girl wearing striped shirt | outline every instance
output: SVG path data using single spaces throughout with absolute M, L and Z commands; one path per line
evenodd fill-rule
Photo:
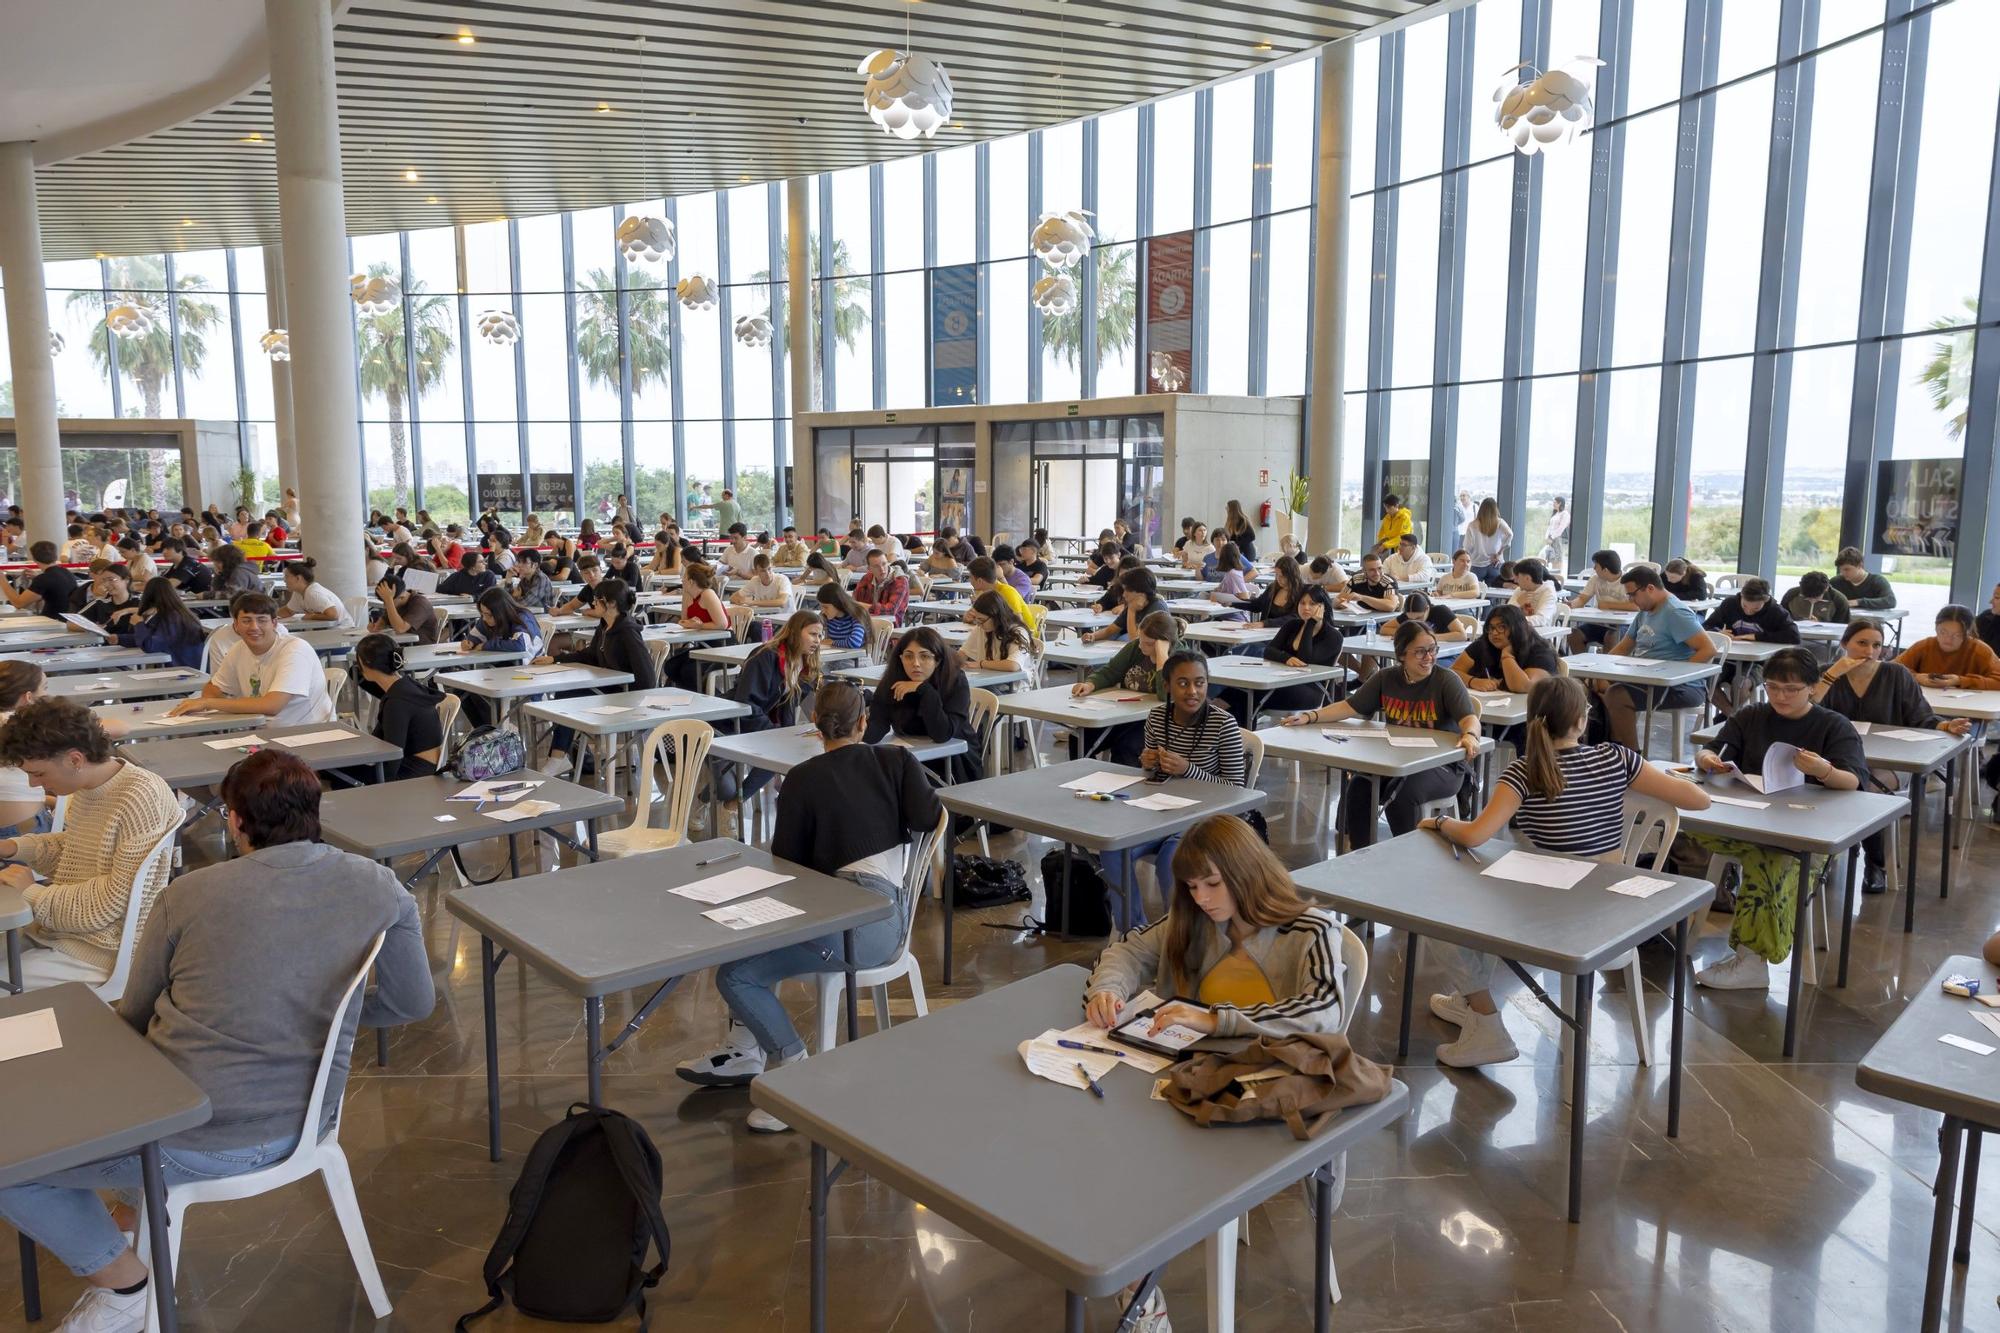
M 1580 682 L 1559 675 L 1537 682 L 1529 694 L 1525 752 L 1503 772 L 1485 809 L 1472 821 L 1433 817 L 1419 824 L 1457 845 L 1476 846 L 1499 835 L 1509 823 L 1539 852 L 1612 862 L 1620 858 L 1627 829 L 1626 792 L 1685 809 L 1707 809 L 1707 791 L 1646 765 L 1637 753 L 1617 743 L 1581 744 L 1589 716 L 1589 697 Z M 1458 1040 L 1438 1048 L 1437 1060 L 1449 1066 L 1465 1068 L 1509 1061 L 1519 1054 L 1491 997 L 1490 986 L 1498 959 L 1460 946 L 1433 944 L 1453 984 L 1452 993 L 1432 995 L 1429 1005 L 1436 1016 L 1461 1028 Z
M 1155 782 L 1177 777 L 1240 787 L 1248 785 L 1248 768 L 1240 730 L 1233 715 L 1209 698 L 1206 658 L 1198 652 L 1179 651 L 1170 656 L 1161 671 L 1168 685 L 1169 701 L 1153 708 L 1144 724 L 1144 745 L 1137 762 Z M 1156 866 L 1170 867 L 1181 836 L 1177 834 L 1104 856 L 1102 867 L 1120 905 L 1129 902 L 1139 857 L 1157 853 Z M 1136 922 L 1127 920 L 1122 928 L 1129 930 Z M 1144 903 L 1137 906 L 1143 920 Z

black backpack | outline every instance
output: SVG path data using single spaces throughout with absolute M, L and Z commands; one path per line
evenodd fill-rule
M 457 1320 L 457 1333 L 510 1298 L 517 1309 L 536 1318 L 561 1322 L 608 1323 L 636 1304 L 641 1333 L 648 1327 L 644 1292 L 657 1285 L 667 1268 L 670 1240 L 660 1205 L 664 1177 L 660 1154 L 640 1124 L 617 1112 L 574 1103 L 563 1120 L 539 1136 L 510 1195 L 509 1214 L 484 1264 L 489 1302 Z M 660 1261 L 650 1269 L 643 1267 L 649 1249 L 657 1245 Z
M 959 910 L 975 910 L 1026 900 L 1031 897 L 1022 866 L 1013 860 L 959 854 L 954 857 L 953 906 Z
M 1069 930 L 1072 935 L 1099 938 L 1108 936 L 1112 932 L 1113 920 L 1109 905 L 1110 890 L 1094 858 L 1087 855 L 1074 855 L 1071 862 L 1069 882 L 1070 905 Z M 1045 915 L 1038 928 L 1046 932 L 1061 932 L 1064 922 L 1063 849 L 1057 848 L 1046 853 L 1041 865 L 1045 900 Z

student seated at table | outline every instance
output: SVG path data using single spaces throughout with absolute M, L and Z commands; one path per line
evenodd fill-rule
M 798 569 L 804 567 L 811 552 L 802 540 L 796 527 L 788 524 L 782 529 L 781 539 L 772 554 L 774 566 L 786 569 Z
M 901 626 L 908 605 L 910 584 L 907 576 L 891 569 L 888 556 L 881 550 L 870 548 L 864 557 L 867 572 L 853 588 L 855 599 L 873 615 L 889 619 Z
M 1662 584 L 1668 593 L 1684 602 L 1704 601 L 1710 596 L 1710 592 L 1705 571 L 1684 557 L 1674 557 L 1666 562 L 1661 571 Z
M 210 570 L 189 551 L 187 542 L 180 538 L 168 537 L 162 543 L 162 576 L 171 580 L 178 589 L 189 596 L 202 597 L 208 594 L 212 581 Z
M 33 783 L 19 767 L 0 764 L 0 836 L 11 836 L 18 831 L 45 832 L 51 826 L 54 800 Z M 0 726 L 4 724 L 14 711 L 29 701 L 46 697 L 47 676 L 41 667 L 30 661 L 0 661 Z M 106 731 L 115 741 L 120 735 L 120 729 L 107 726 Z
M 1619 860 L 1627 830 L 1625 803 L 1627 792 L 1690 811 L 1709 808 L 1707 791 L 1647 765 L 1638 753 L 1614 742 L 1586 746 L 1582 741 L 1590 716 L 1590 696 L 1580 683 L 1566 677 L 1547 677 L 1529 691 L 1525 749 L 1501 775 L 1485 808 L 1472 820 L 1432 817 L 1420 824 L 1456 845 L 1476 847 L 1498 836 L 1510 825 L 1535 849 L 1552 855 L 1607 861 Z M 1491 983 L 1500 964 L 1498 958 L 1459 946 L 1430 942 L 1453 985 L 1449 992 L 1430 996 L 1430 1008 L 1437 1017 L 1460 1028 L 1458 1040 L 1438 1048 L 1436 1059 L 1447 1066 L 1467 1068 L 1510 1061 L 1519 1053 L 1491 996 Z
M 461 633 L 458 649 L 462 654 L 483 651 L 524 653 L 532 656 L 540 652 L 543 646 L 539 624 L 533 615 L 501 588 L 491 588 L 480 594 L 475 603 L 476 616 Z
M 760 553 L 754 557 L 750 576 L 730 597 L 731 604 L 764 609 L 779 609 L 789 606 L 793 591 L 790 579 L 774 571 L 770 555 Z
M 1896 607 L 1896 597 L 1893 587 L 1884 575 L 1867 571 L 1864 554 L 1855 546 L 1841 548 L 1835 558 L 1835 576 L 1831 581 L 1831 587 L 1845 598 L 1853 610 L 1884 610 Z
M 1475 692 L 1529 693 L 1536 683 L 1559 674 L 1554 648 L 1530 626 L 1518 608 L 1509 604 L 1493 607 L 1483 628 L 1453 663 L 1452 670 Z
M 178 826 L 183 815 L 174 793 L 160 776 L 120 757 L 98 719 L 79 703 L 46 697 L 21 703 L 0 731 L 0 763 L 19 770 L 48 796 L 68 796 L 63 831 L 0 839 L 0 860 L 19 863 L 0 869 L 0 884 L 19 890 L 34 915 L 22 964 L 24 983 L 31 988 L 71 981 L 102 984 L 115 964 L 125 915 L 142 861 L 160 839 Z M 171 868 L 163 856 L 140 891 L 141 926 Z
M 1387 579 L 1398 584 L 1409 582 L 1424 582 L 1434 578 L 1435 571 L 1429 557 L 1421 548 L 1414 532 L 1403 534 L 1398 540 L 1398 547 L 1383 560 L 1383 571 Z
M 815 592 L 815 600 L 824 625 L 825 636 L 828 642 L 842 648 L 872 650 L 876 637 L 873 621 L 864 608 L 860 607 L 838 582 L 821 584 Z
M 1458 731 L 1456 743 L 1464 752 L 1464 760 L 1387 783 L 1381 807 L 1395 836 L 1414 828 L 1421 805 L 1456 795 L 1472 775 L 1468 765 L 1478 757 L 1481 733 L 1478 709 L 1462 680 L 1452 672 L 1436 670 L 1437 638 L 1427 625 L 1411 622 L 1397 628 L 1393 642 L 1396 664 L 1377 670 L 1343 701 L 1286 716 L 1285 726 L 1301 726 L 1381 715 L 1388 725 Z M 1351 846 L 1360 846 L 1372 841 L 1378 811 L 1360 799 L 1357 785 L 1342 802 L 1341 818 Z
M 1180 565 L 1187 570 L 1199 571 L 1215 550 L 1209 539 L 1209 530 L 1205 524 L 1196 522 L 1189 531 L 1186 540 L 1180 545 Z
M 1868 784 L 1869 776 L 1860 737 L 1846 717 L 1812 702 L 1812 689 L 1821 674 L 1816 660 L 1803 648 L 1787 648 L 1774 655 L 1763 667 L 1766 701 L 1739 708 L 1724 724 L 1716 739 L 1696 754 L 1696 767 L 1708 775 L 1726 772 L 1731 764 L 1744 773 L 1762 775 L 1770 746 L 1781 743 L 1797 747 L 1794 763 L 1808 782 L 1834 790 L 1854 790 Z M 1696 973 L 1697 984 L 1722 989 L 1766 989 L 1769 979 L 1768 963 L 1783 961 L 1792 952 L 1799 860 L 1793 853 L 1719 835 L 1683 833 L 1682 838 L 1704 853 L 1734 857 L 1743 867 L 1729 936 L 1733 954 Z M 1825 858 L 1813 858 L 1812 873 L 1817 874 Z
M 169 710 L 169 717 L 197 711 L 213 711 L 266 717 L 272 727 L 331 721 L 336 713 L 319 659 L 311 646 L 297 637 L 281 633 L 274 601 L 260 592 L 237 595 L 231 606 L 231 625 L 237 640 L 219 659 L 211 652 L 211 677 L 198 696 L 180 700 Z
M 557 599 L 553 583 L 531 554 L 523 554 L 515 560 L 510 570 L 510 576 L 501 585 L 516 601 L 534 611 L 547 612 Z
M 356 643 L 350 668 L 360 690 L 378 701 L 377 714 L 372 735 L 402 752 L 403 758 L 391 777 L 395 779 L 434 776 L 444 740 L 438 709 L 445 697 L 443 692 L 404 673 L 404 652 L 387 634 L 369 634 Z
M 970 684 L 954 660 L 952 651 L 933 628 L 922 626 L 908 631 L 897 641 L 871 702 L 866 738 L 871 745 L 893 734 L 943 743 L 959 738 L 968 744 L 967 752 L 948 761 L 955 781 L 971 781 L 983 776 L 980 740 L 971 720 Z
M 10 580 L 0 580 L 0 592 L 14 608 L 56 618 L 76 610 L 82 600 L 78 583 L 73 573 L 60 564 L 55 542 L 39 541 L 29 546 L 30 557 L 37 567 L 18 590 Z
M 1295 559 L 1281 556 L 1273 565 L 1272 578 L 1257 595 L 1239 605 L 1244 613 L 1249 627 L 1281 626 L 1297 616 L 1301 599 L 1308 586 Z
M 752 711 L 737 721 L 736 731 L 747 733 L 797 726 L 802 712 L 809 713 L 816 693 L 822 689 L 823 677 L 819 654 L 826 637 L 820 616 L 808 609 L 793 613 L 778 633 L 754 650 L 741 669 L 730 689 L 730 698 Z M 750 767 L 739 789 L 736 765 L 716 760 L 711 766 L 711 779 L 718 795 L 727 800 L 745 800 L 776 776 L 768 770 Z
M 1110 543 L 1102 543 L 1086 555 L 1085 570 L 1081 583 L 1101 590 L 1107 588 L 1117 576 L 1120 552 L 1116 546 Z
M 1480 502 L 1474 515 L 1461 526 L 1460 535 L 1469 556 L 1470 567 L 1476 578 L 1491 586 L 1512 586 L 1512 578 L 1505 567 L 1505 554 L 1514 537 L 1513 530 L 1500 515 L 1496 498 L 1488 497 Z
M 1974 617 L 1967 607 L 1949 603 L 1937 612 L 1933 636 L 1917 641 L 1894 659 L 1914 673 L 1921 684 L 1927 687 L 1972 690 L 2000 690 L 2000 656 L 1973 633 Z
M 1169 658 L 1183 647 L 1180 637 L 1180 621 L 1162 609 L 1141 619 L 1137 634 L 1120 649 L 1111 660 L 1071 688 L 1074 698 L 1115 689 L 1151 695 L 1163 701 L 1169 696 L 1163 667 Z M 1112 726 L 1101 748 L 1111 761 L 1131 765 L 1144 745 L 1142 723 L 1134 722 Z
M 571 664 L 589 666 L 631 675 L 631 682 L 607 688 L 618 692 L 652 690 L 658 683 L 651 651 L 642 636 L 639 620 L 633 615 L 637 595 L 622 580 L 607 578 L 598 585 L 593 603 L 584 614 L 598 622 L 587 645 L 577 650 L 536 656 L 533 665 Z M 552 730 L 550 760 L 543 766 L 550 771 L 570 765 L 566 752 L 575 735 L 570 728 L 558 726 Z
M 714 566 L 698 562 L 691 562 L 683 575 L 682 598 L 682 611 L 678 622 L 681 627 L 688 630 L 727 629 L 731 624 L 728 612 L 721 599 L 719 578 Z
M 603 538 L 597 530 L 594 520 L 587 518 L 580 521 L 576 545 L 582 551 L 593 551 L 603 542 Z
M 1625 596 L 1620 576 L 1623 568 L 1622 559 L 1616 551 L 1605 549 L 1593 553 L 1591 576 L 1570 603 L 1572 608 L 1629 613 L 1638 609 Z M 1617 632 L 1615 627 L 1596 624 L 1579 624 L 1572 627 L 1568 640 L 1570 652 L 1584 652 L 1590 645 L 1602 643 Z
M 283 577 L 287 600 L 278 612 L 279 619 L 297 622 L 301 628 L 350 628 L 352 620 L 338 595 L 317 581 L 316 560 L 310 556 L 286 562 Z
M 1543 562 L 1529 557 L 1514 563 L 1512 581 L 1515 591 L 1509 600 L 1510 604 L 1520 609 L 1533 626 L 1554 624 L 1555 609 L 1559 603 L 1558 590 Z
M 1105 582 L 1103 594 L 1092 604 L 1096 612 L 1105 613 L 1119 609 L 1123 604 L 1122 580 L 1127 573 L 1145 568 L 1141 558 L 1131 553 L 1119 557 L 1112 567 L 1109 579 Z
M 1155 613 L 1166 614 L 1165 607 L 1158 595 L 1158 582 L 1151 570 L 1139 568 L 1124 572 L 1116 585 L 1120 596 L 1120 605 L 1114 612 L 1116 617 L 1112 623 L 1082 635 L 1086 642 L 1098 642 L 1118 639 L 1135 640 L 1141 623 Z
M 1199 652 L 1185 649 L 1170 655 L 1162 671 L 1168 686 L 1168 700 L 1153 708 L 1143 725 L 1143 744 L 1135 766 L 1146 769 L 1150 777 L 1193 780 L 1239 787 L 1248 786 L 1248 767 L 1241 733 L 1235 716 L 1210 698 L 1207 658 Z M 1157 866 L 1170 867 L 1181 837 L 1180 833 L 1104 855 L 1100 862 L 1111 890 L 1110 914 L 1128 930 L 1145 920 L 1145 903 L 1137 902 L 1138 919 L 1124 920 L 1128 893 L 1136 894 L 1138 861 L 1143 855 L 1157 855 Z
M 483 556 L 477 551 L 468 551 L 461 556 L 458 569 L 441 580 L 436 590 L 442 595 L 475 597 L 498 584 L 498 577 L 485 567 Z
M 136 950 L 118 1014 L 207 1094 L 213 1111 L 207 1123 L 163 1141 L 161 1155 L 167 1187 L 240 1174 L 277 1163 L 293 1150 L 337 1003 L 378 934 L 387 934 L 364 995 L 349 1007 L 340 1049 L 329 1075 L 329 1123 L 341 1100 L 355 1028 L 412 1022 L 429 1014 L 435 997 L 415 902 L 387 867 L 318 843 L 318 776 L 293 755 L 268 749 L 240 761 L 223 783 L 230 832 L 241 855 L 182 875 L 160 894 Z M 96 1333 L 137 1333 L 148 1321 L 148 1269 L 128 1242 L 142 1176 L 137 1154 L 96 1162 L 0 1190 L 0 1215 L 50 1251 L 88 1284 L 61 1328 Z M 107 1210 L 99 1191 L 119 1193 L 119 1209 Z
M 442 637 L 442 623 L 434 607 L 426 595 L 403 587 L 399 577 L 401 570 L 376 585 L 375 594 L 380 604 L 379 611 L 370 617 L 369 631 L 399 635 L 405 633 L 414 634 L 419 644 L 435 644 Z
M 1043 547 L 1033 540 L 1016 544 L 1015 570 L 1027 579 L 1032 590 L 1038 590 L 1047 585 L 1050 572 L 1047 562 L 1042 558 Z
M 1625 569 L 1620 576 L 1628 598 L 1639 608 L 1624 636 L 1610 646 L 1609 654 L 1647 660 L 1706 663 L 1718 654 L 1695 612 L 1664 591 L 1658 572 L 1644 565 Z M 1691 708 L 1702 700 L 1702 687 L 1694 683 L 1662 688 L 1597 682 L 1594 688 L 1604 706 L 1610 739 L 1632 748 L 1640 748 L 1638 733 L 1639 710 L 1650 700 L 1653 707 L 1661 709 Z
M 815 586 L 830 583 L 845 587 L 847 583 L 842 573 L 835 568 L 833 563 L 825 553 L 815 550 L 808 554 L 803 572 L 797 581 L 801 586 Z
M 1794 618 L 1773 598 L 1770 582 L 1754 577 L 1745 581 L 1737 592 L 1723 599 L 1703 623 L 1704 629 L 1724 633 L 1733 641 L 1799 644 L 1800 634 Z M 1737 664 L 1724 664 L 1712 693 L 1714 708 L 1726 717 L 1734 704 L 1730 688 L 1739 673 Z
M 1217 550 L 1212 565 L 1206 568 L 1206 575 L 1215 578 L 1215 585 L 1207 591 L 1207 599 L 1232 610 L 1213 618 L 1224 620 L 1242 620 L 1248 617 L 1242 606 L 1254 599 L 1252 591 L 1246 580 L 1246 565 L 1235 542 L 1226 540 Z
M 814 721 L 825 751 L 795 766 L 780 791 L 770 851 L 774 857 L 845 879 L 882 896 L 897 909 L 891 916 L 853 930 L 856 970 L 885 965 L 900 952 L 910 911 L 903 889 L 903 847 L 936 827 L 943 811 L 930 777 L 907 748 L 864 743 L 865 716 L 859 689 L 836 679 L 820 688 Z M 797 1063 L 808 1051 L 777 993 L 778 984 L 789 978 L 841 970 L 847 961 L 840 933 L 719 966 L 714 980 L 732 1016 L 728 1035 L 721 1047 L 677 1065 L 678 1077 L 704 1087 L 742 1087 L 768 1069 Z M 782 1133 L 790 1127 L 762 1109 L 752 1109 L 746 1126 L 755 1133 Z
M 1308 585 L 1325 588 L 1331 593 L 1338 593 L 1348 586 L 1348 578 L 1345 570 L 1338 562 L 1324 555 L 1311 558 L 1301 579 Z
M 1434 595 L 1440 599 L 1459 599 L 1480 598 L 1484 596 L 1484 586 L 1472 571 L 1469 553 L 1462 547 L 1453 551 L 1449 571 L 1441 575 L 1433 588 Z
M 670 576 L 680 574 L 683 569 L 683 558 L 678 541 L 667 529 L 663 528 L 655 533 L 653 556 L 645 568 L 645 573 Z
M 1362 555 L 1359 573 L 1348 582 L 1345 589 L 1336 596 L 1337 605 L 1343 609 L 1357 608 L 1383 613 L 1395 613 L 1401 604 L 1401 594 L 1394 582 L 1388 579 L 1382 569 L 1381 558 L 1372 552 Z
M 970 630 L 957 655 L 959 662 L 968 669 L 1031 672 L 1034 652 L 1034 636 L 995 590 L 975 596 L 962 619 Z
M 1405 623 L 1419 623 L 1428 626 L 1441 641 L 1463 642 L 1472 637 L 1478 626 L 1474 620 L 1456 615 L 1447 607 L 1435 604 L 1426 593 L 1412 592 L 1405 595 L 1402 609 L 1395 618 L 1384 625 L 1383 633 L 1393 634 L 1396 628 Z
M 577 557 L 574 543 L 569 539 L 556 534 L 548 538 L 549 550 L 542 555 L 541 564 L 544 572 L 552 583 L 565 583 L 577 581 Z
M 212 549 L 211 558 L 213 570 L 212 590 L 213 596 L 231 598 L 240 593 L 263 593 L 263 586 L 256 569 L 246 560 L 238 547 L 221 543 Z
M 1803 575 L 1798 585 L 1786 593 L 1780 601 L 1781 607 L 1796 621 L 1848 624 L 1851 614 L 1850 605 L 1844 595 L 1832 588 L 1827 574 L 1814 570 Z
M 919 572 L 932 581 L 955 581 L 961 578 L 963 573 L 962 567 L 944 540 L 940 538 L 936 545 L 932 546 L 918 566 Z
M 1263 661 L 1294 667 L 1336 667 L 1345 639 L 1340 629 L 1328 621 L 1333 601 L 1325 589 L 1308 585 L 1296 603 L 1296 616 L 1280 624 L 1276 636 L 1264 644 L 1261 651 Z M 1320 683 L 1282 685 L 1264 695 L 1260 708 L 1267 711 L 1288 712 L 1317 706 L 1327 697 L 1326 688 Z M 1226 705 L 1241 726 L 1253 726 L 1248 714 L 1249 698 L 1244 691 L 1229 691 Z
M 92 595 L 79 614 L 89 622 L 114 632 L 128 627 L 138 614 L 137 600 L 132 588 L 132 576 L 128 566 L 101 560 L 92 561 L 90 569 Z M 72 624 L 71 632 L 86 633 Z
M 183 602 L 171 581 L 162 576 L 149 581 L 138 603 L 136 617 L 125 622 L 115 637 L 118 645 L 149 653 L 163 653 L 170 657 L 174 666 L 192 669 L 200 667 L 207 631 Z
M 2000 584 L 1996 584 L 1990 596 L 1988 610 L 1980 612 L 1976 618 L 1975 629 L 1978 638 L 2000 655 Z

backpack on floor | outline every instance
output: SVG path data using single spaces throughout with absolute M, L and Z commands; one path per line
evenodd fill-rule
M 1069 884 L 1070 901 L 1069 930 L 1072 935 L 1097 938 L 1109 936 L 1114 925 L 1109 903 L 1110 889 L 1093 857 L 1077 853 L 1071 860 Z M 1064 922 L 1063 849 L 1056 848 L 1045 854 L 1041 864 L 1045 902 L 1044 919 L 1035 925 L 1044 932 L 1061 932 Z
M 521 769 L 526 766 L 526 750 L 520 735 L 510 728 L 488 725 L 474 729 L 458 747 L 450 769 L 452 776 L 462 781 L 486 781 Z
M 660 1205 L 664 1177 L 660 1155 L 641 1125 L 618 1112 L 574 1103 L 563 1120 L 537 1138 L 510 1196 L 509 1213 L 483 1267 L 489 1303 L 457 1320 L 457 1333 L 510 1299 L 523 1314 L 558 1322 L 604 1323 L 614 1321 L 636 1305 L 641 1333 L 648 1327 L 644 1292 L 657 1285 L 667 1268 L 670 1240 Z M 644 1266 L 649 1248 L 657 1246 L 660 1261 L 650 1269 Z
M 953 903 L 956 910 L 974 910 L 1027 900 L 1031 897 L 1022 866 L 1013 860 L 961 854 L 954 857 Z

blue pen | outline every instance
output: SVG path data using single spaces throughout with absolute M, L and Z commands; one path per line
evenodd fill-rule
M 1118 1058 L 1126 1058 L 1126 1053 L 1115 1049 L 1098 1046 L 1065 1038 L 1059 1038 L 1057 1044 L 1063 1048 L 1083 1051 L 1111 1056 Z
M 1099 1100 L 1103 1100 L 1104 1095 L 1096 1080 L 1092 1078 L 1086 1066 L 1078 1061 L 1076 1068 L 1080 1076 L 1084 1079 L 1089 1091 Z

